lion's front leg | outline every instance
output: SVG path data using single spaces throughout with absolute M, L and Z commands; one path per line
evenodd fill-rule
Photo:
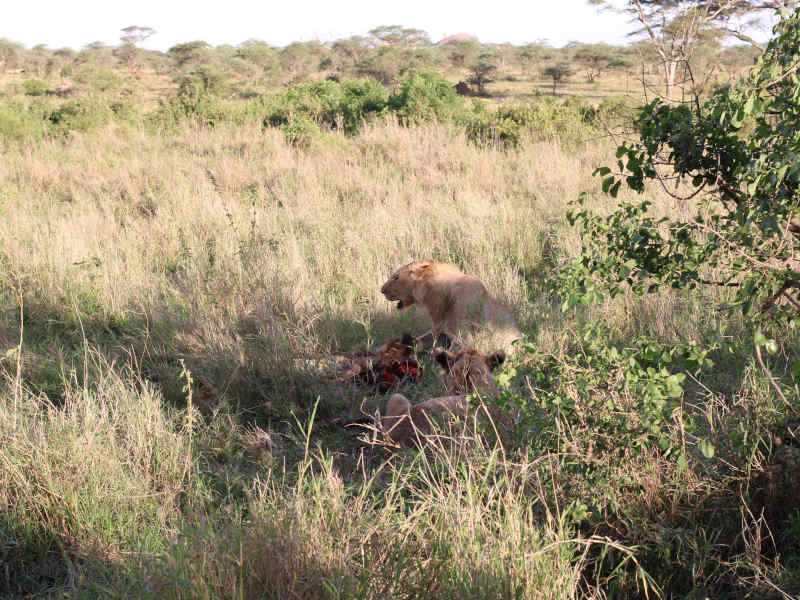
M 415 343 L 416 350 L 419 352 L 427 352 L 431 351 L 435 348 L 449 349 L 452 344 L 452 339 L 448 334 L 443 331 L 434 334 L 434 330 L 431 330 L 416 338 Z

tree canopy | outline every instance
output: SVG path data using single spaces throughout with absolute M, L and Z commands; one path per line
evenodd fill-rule
M 706 38 L 710 35 L 735 38 L 753 45 L 760 46 L 749 34 L 765 17 L 773 15 L 776 10 L 786 10 L 797 5 L 799 0 L 626 0 L 622 2 L 611 0 L 586 0 L 590 4 L 629 15 L 635 26 L 629 35 L 644 36 L 649 39 L 664 65 L 665 97 L 671 100 L 678 65 L 689 60 L 697 47 L 703 33 Z
M 798 322 L 800 303 L 796 296 L 800 283 L 800 113 L 800 10 L 778 23 L 774 37 L 750 74 L 736 85 L 719 89 L 706 102 L 675 105 L 656 100 L 641 108 L 635 122 L 641 138 L 618 146 L 616 168 L 602 167 L 596 173 L 603 177 L 602 190 L 615 197 L 623 184 L 640 193 L 648 181 L 656 182 L 684 206 L 690 217 L 653 217 L 649 201 L 623 202 L 605 218 L 585 208 L 582 198 L 568 219 L 582 228 L 583 258 L 569 267 L 567 303 L 592 301 L 608 291 L 612 296 L 630 288 L 639 295 L 664 287 L 693 288 L 702 285 L 722 286 L 735 290 L 734 302 L 746 315 L 774 319 L 786 324 Z

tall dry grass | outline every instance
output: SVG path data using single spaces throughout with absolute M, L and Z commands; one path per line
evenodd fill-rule
M 389 597 L 572 598 L 590 590 L 580 574 L 590 561 L 587 549 L 608 544 L 606 540 L 574 537 L 565 515 L 551 512 L 542 491 L 547 471 L 534 461 L 511 463 L 467 429 L 454 434 L 454 448 L 432 447 L 428 453 L 392 457 L 355 485 L 343 481 L 328 450 L 311 447 L 313 416 L 304 429 L 305 455 L 296 463 L 270 469 L 259 453 L 273 450 L 269 435 L 261 429 L 237 430 L 219 414 L 219 422 L 206 425 L 189 407 L 184 411 L 169 410 L 160 395 L 128 370 L 117 371 L 97 356 L 91 356 L 94 383 L 88 388 L 69 384 L 62 407 L 27 392 L 17 403 L 5 395 L 0 402 L 1 445 L 0 514 L 1 556 L 6 567 L 0 579 L 2 593 L 89 597 L 113 595 L 161 598 L 382 598 Z M 248 477 L 237 493 L 219 486 L 225 476 Z
M 187 125 L 174 135 L 156 136 L 143 131 L 114 129 L 7 149 L 0 167 L 5 214 L 0 229 L 6 272 L 25 280 L 27 292 L 35 291 L 54 305 L 69 307 L 77 297 L 89 297 L 105 317 L 133 312 L 154 317 L 176 305 L 191 305 L 192 319 L 218 329 L 222 322 L 253 314 L 262 320 L 280 313 L 291 317 L 301 344 L 315 341 L 327 348 L 354 343 L 355 332 L 346 335 L 328 322 L 360 323 L 360 336 L 386 333 L 399 320 L 378 290 L 388 273 L 407 261 L 425 256 L 459 264 L 482 279 L 494 294 L 512 307 L 529 329 L 542 321 L 529 296 L 549 267 L 580 251 L 576 233 L 564 225 L 566 204 L 584 190 L 597 189 L 592 170 L 608 161 L 611 144 L 596 142 L 564 149 L 557 141 L 530 145 L 514 152 L 476 147 L 447 125 L 407 128 L 391 123 L 370 125 L 357 139 L 329 136 L 305 153 L 285 144 L 279 131 L 225 124 L 211 129 Z M 668 306 L 659 317 L 669 318 Z
M 396 597 L 573 598 L 603 591 L 583 577 L 607 541 L 582 539 L 571 528 L 567 507 L 553 508 L 551 488 L 556 480 L 546 461 L 502 455 L 470 438 L 461 438 L 467 450 L 387 458 L 325 430 L 325 417 L 346 409 L 352 398 L 292 361 L 426 329 L 425 317 L 413 310 L 400 314 L 379 293 L 380 284 L 397 266 L 423 256 L 456 263 L 482 279 L 493 294 L 512 308 L 529 338 L 543 348 L 555 346 L 569 323 L 543 283 L 564 260 L 580 252 L 579 239 L 562 218 L 569 202 L 584 190 L 597 190 L 592 170 L 607 161 L 613 145 L 599 140 L 565 148 L 555 140 L 506 151 L 469 144 L 461 131 L 440 124 L 408 128 L 391 122 L 368 125 L 358 137 L 325 136 L 303 151 L 286 144 L 280 132 L 248 126 L 183 124 L 176 132 L 157 135 L 138 128 L 115 128 L 7 148 L 0 163 L 0 278 L 5 310 L 0 317 L 0 349 L 19 348 L 2 359 L 7 378 L 0 395 L 0 527 L 6 572 L 0 572 L 0 591 L 14 593 L 199 598 L 234 597 Z M 643 300 L 617 299 L 593 310 L 618 329 L 653 332 L 666 339 L 696 336 L 716 318 L 683 295 L 669 294 Z M 304 425 L 317 399 L 319 426 Z M 662 210 L 682 210 L 652 191 Z M 592 195 L 601 211 L 607 200 Z

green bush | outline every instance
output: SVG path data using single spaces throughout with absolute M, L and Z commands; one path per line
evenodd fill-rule
M 65 132 L 69 130 L 84 132 L 96 129 L 106 124 L 111 120 L 113 113 L 110 107 L 100 101 L 90 98 L 83 98 L 63 104 L 60 108 L 54 110 L 47 115 L 47 120 L 52 124 L 54 132 Z
M 666 590 L 664 597 L 691 597 L 693 590 L 704 589 L 703 597 L 735 597 L 723 592 L 751 568 L 736 541 L 742 534 L 741 522 L 730 518 L 730 506 L 761 506 L 759 470 L 765 466 L 776 487 L 787 486 L 786 479 L 796 472 L 798 450 L 773 459 L 772 438 L 790 429 L 767 395 L 750 396 L 752 389 L 745 392 L 744 406 L 731 407 L 717 415 L 711 428 L 704 392 L 718 370 L 708 357 L 728 356 L 718 345 L 678 341 L 670 344 L 649 335 L 630 337 L 604 323 L 590 322 L 564 332 L 555 351 L 544 351 L 529 343 L 520 344 L 513 360 L 496 379 L 503 390 L 499 403 L 519 417 L 516 424 L 517 443 L 536 456 L 558 457 L 558 470 L 553 487 L 568 490 L 568 511 L 584 535 L 611 530 L 619 543 L 634 548 L 642 567 Z M 792 525 L 779 516 L 792 514 L 777 503 L 779 496 L 761 513 L 770 515 L 776 555 L 781 554 L 786 569 L 796 548 L 795 539 L 785 534 Z M 608 597 L 637 597 L 630 573 L 615 572 Z M 675 565 L 692 565 L 690 570 Z
M 212 112 L 224 87 L 225 76 L 217 71 L 208 68 L 204 68 L 192 72 L 183 76 L 178 80 L 179 86 L 176 99 L 179 110 L 186 116 L 205 116 Z
M 36 112 L 26 107 L 20 102 L 12 102 L 0 106 L 0 142 L 17 141 L 25 139 L 38 139 L 42 137 L 45 131 L 45 123 Z
M 224 100 L 217 97 L 206 97 L 197 102 L 188 104 L 176 98 L 163 103 L 156 110 L 145 115 L 144 122 L 149 128 L 157 130 L 170 130 L 186 119 L 193 119 L 198 122 L 211 127 L 217 124 L 227 122 L 241 124 L 250 121 L 257 121 L 258 117 L 262 112 L 250 102 L 244 103 Z
M 300 115 L 312 121 L 318 126 L 342 130 L 349 135 L 357 134 L 360 125 L 365 119 L 384 114 L 389 93 L 380 84 L 371 80 L 345 80 L 341 83 L 327 80 L 298 84 L 284 92 L 265 100 L 268 107 L 263 122 L 264 126 L 280 127 L 292 123 Z
M 563 141 L 576 141 L 588 136 L 592 131 L 585 121 L 580 111 L 573 106 L 542 100 L 527 104 L 500 107 L 495 112 L 475 111 L 466 121 L 467 137 L 474 142 L 496 144 L 505 147 L 516 147 L 526 141 L 543 141 L 557 138 Z
M 37 79 L 28 79 L 22 83 L 25 95 L 30 96 L 39 96 L 44 95 L 50 86 L 47 82 Z
M 244 103 L 223 100 L 222 94 L 227 88 L 227 75 L 214 68 L 203 67 L 182 76 L 178 79 L 179 87 L 175 97 L 164 103 L 155 111 L 146 116 L 146 123 L 157 129 L 170 129 L 186 118 L 195 119 L 206 125 L 212 126 L 218 123 L 227 122 L 243 123 L 248 120 L 256 120 L 252 102 Z
M 343 100 L 341 105 L 342 125 L 345 132 L 350 135 L 357 133 L 360 124 L 369 118 L 383 115 L 386 111 L 387 97 L 387 92 L 383 86 L 372 80 L 357 81 L 346 80 L 342 82 Z
M 617 125 L 631 112 L 626 103 L 626 98 L 605 98 L 598 106 L 585 99 L 577 96 L 565 99 L 564 105 L 575 109 L 581 116 L 582 121 L 588 125 L 599 126 Z
M 389 97 L 388 104 L 390 110 L 396 113 L 401 123 L 406 124 L 413 124 L 429 121 L 449 121 L 463 114 L 465 110 L 465 105 L 463 100 L 456 92 L 454 87 L 438 73 L 433 71 L 418 71 L 406 77 L 401 83 L 393 94 Z
M 122 79 L 116 72 L 110 69 L 97 69 L 89 65 L 87 65 L 77 70 L 74 75 L 75 81 L 99 91 L 103 92 L 119 88 L 122 84 Z
M 648 185 L 659 185 L 682 206 L 681 211 L 663 217 L 651 210 L 651 199 L 621 200 L 611 213 L 590 208 L 582 195 L 568 215 L 571 223 L 578 226 L 584 244 L 576 290 L 601 281 L 608 295 L 653 293 L 665 288 L 692 289 L 702 285 L 736 291 L 730 305 L 740 307 L 744 316 L 761 324 L 779 323 L 791 330 L 800 322 L 800 305 L 795 298 L 800 288 L 798 200 L 800 193 L 800 142 L 796 133 L 800 127 L 800 87 L 795 73 L 800 66 L 800 10 L 776 25 L 774 38 L 745 79 L 715 92 L 703 103 L 668 104 L 657 99 L 638 109 L 634 123 L 639 135 L 617 147 L 615 164 L 598 168 L 595 173 L 602 178 L 601 190 L 615 199 L 622 188 L 642 194 Z M 792 369 L 800 375 L 800 359 Z M 674 188 L 664 183 L 675 180 Z
M 299 114 L 293 116 L 289 122 L 284 124 L 280 127 L 284 134 L 286 141 L 291 145 L 298 148 L 306 148 L 310 147 L 314 139 L 318 137 L 322 134 L 321 130 L 317 124 L 310 118 L 305 115 Z
M 281 127 L 291 123 L 297 115 L 302 115 L 321 127 L 341 130 L 350 135 L 356 134 L 362 122 L 391 112 L 397 114 L 402 123 L 409 124 L 431 121 L 450 121 L 465 111 L 463 101 L 448 82 L 436 72 L 421 71 L 408 76 L 391 96 L 382 85 L 373 80 L 345 80 L 341 82 L 326 80 L 300 84 L 267 100 L 268 109 L 263 121 L 264 126 Z
M 115 120 L 125 122 L 134 122 L 138 120 L 141 115 L 134 104 L 130 102 L 119 101 L 111 104 L 109 108 L 111 109 Z
M 613 343 L 614 332 L 602 325 L 586 325 L 578 328 L 577 335 L 570 341 L 571 347 L 561 355 L 543 354 L 532 344 L 522 344 L 519 348 L 530 355 L 522 361 L 524 379 L 537 389 L 537 396 L 506 394 L 504 404 L 520 408 L 520 431 L 537 431 L 535 438 L 527 442 L 539 452 L 566 452 L 568 447 L 589 451 L 601 451 L 607 456 L 619 453 L 662 451 L 666 456 L 685 451 L 685 439 L 673 437 L 676 430 L 689 435 L 699 431 L 693 419 L 687 414 L 676 412 L 683 393 L 687 372 L 696 375 L 713 364 L 707 357 L 711 348 L 702 348 L 694 342 L 666 345 L 651 337 L 644 336 L 618 344 Z M 501 383 L 517 374 L 512 366 L 500 378 Z M 698 447 L 710 443 L 698 436 L 696 440 Z M 576 433 L 575 437 L 564 435 L 564 430 Z M 581 437 L 590 430 L 591 436 Z

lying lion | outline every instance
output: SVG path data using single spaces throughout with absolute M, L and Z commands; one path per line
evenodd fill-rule
M 451 340 L 456 339 L 463 330 L 472 333 L 481 328 L 488 328 L 493 341 L 508 350 L 512 342 L 522 337 L 514 317 L 506 306 L 491 297 L 483 284 L 478 278 L 464 273 L 456 266 L 429 260 L 422 260 L 410 263 L 398 269 L 382 287 L 381 291 L 388 300 L 397 302 L 397 308 L 401 310 L 415 304 L 423 305 L 431 320 L 431 331 L 420 338 L 426 339 L 431 346 L 442 345 L 448 347 Z
M 446 373 L 445 384 L 446 396 L 432 398 L 413 406 L 404 395 L 397 393 L 391 395 L 387 402 L 386 408 L 380 422 L 380 428 L 387 442 L 396 446 L 405 446 L 425 435 L 430 433 L 434 423 L 441 423 L 451 416 L 465 416 L 469 409 L 468 394 L 476 391 L 490 393 L 496 392 L 492 377 L 492 371 L 504 361 L 505 356 L 502 352 L 487 356 L 473 349 L 468 349 L 453 353 L 442 350 L 435 352 L 435 360 Z

